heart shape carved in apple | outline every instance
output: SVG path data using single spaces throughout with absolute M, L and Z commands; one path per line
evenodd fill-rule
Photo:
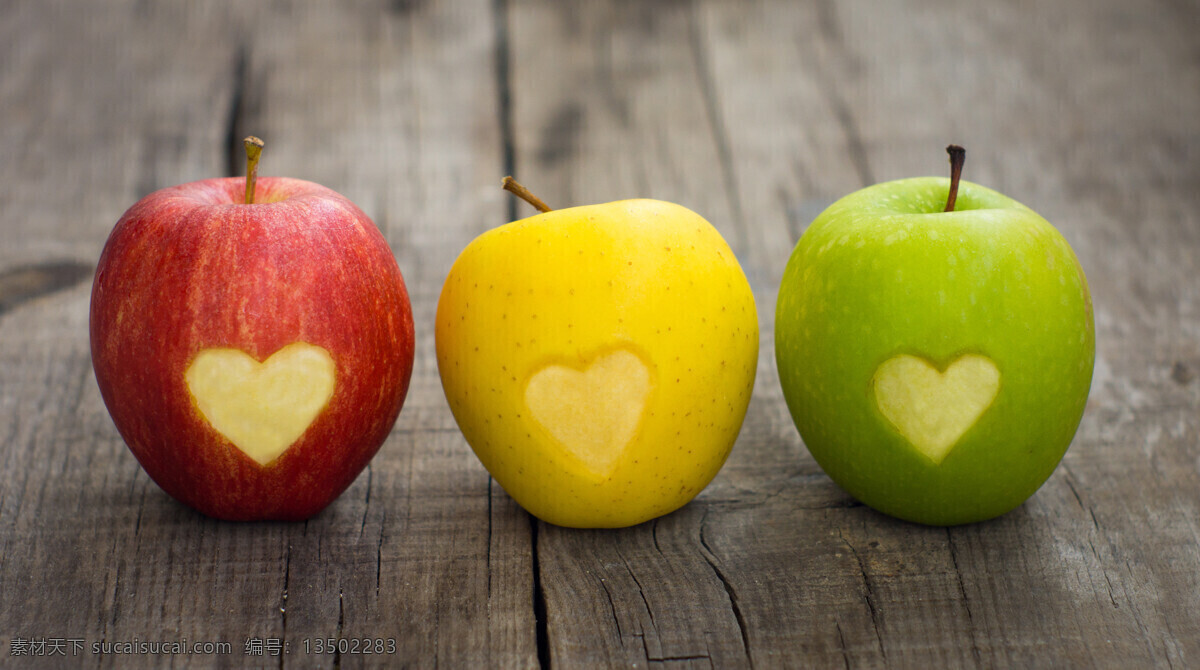
M 205 349 L 195 357 L 185 373 L 187 386 L 200 413 L 213 428 L 259 464 L 266 465 L 276 459 L 301 437 L 332 397 L 335 384 L 335 363 L 325 348 L 298 341 L 282 348 L 261 363 L 240 350 L 228 348 Z
M 925 358 L 904 354 L 889 359 L 879 366 L 873 378 L 873 387 L 878 408 L 885 418 L 918 450 L 938 465 L 942 462 L 966 431 L 971 428 L 991 405 L 999 392 L 1000 372 L 992 360 L 980 354 L 965 354 L 941 371 Z
M 643 414 L 652 385 L 649 368 L 638 355 L 626 349 L 618 349 L 596 356 L 584 370 L 556 364 L 547 365 L 532 375 L 526 387 L 525 402 L 535 420 L 572 456 L 599 477 L 609 474 L 634 436 Z

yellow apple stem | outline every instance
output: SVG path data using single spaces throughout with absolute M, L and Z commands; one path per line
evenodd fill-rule
M 950 144 L 946 149 L 950 156 L 951 170 L 951 178 L 947 203 L 944 211 L 949 212 L 954 211 L 961 174 L 965 158 L 965 149 L 959 145 Z
M 522 199 L 543 213 L 552 211 L 552 209 L 539 198 L 510 176 L 506 176 L 502 181 L 502 185 L 503 189 L 509 191 Z
M 265 143 L 260 139 L 254 136 L 249 136 L 244 139 L 244 144 L 247 155 L 247 172 L 246 181 L 245 204 L 254 204 L 254 199 L 256 184 L 258 163 Z

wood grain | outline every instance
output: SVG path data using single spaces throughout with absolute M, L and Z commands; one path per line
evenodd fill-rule
M 1098 389 L 1074 449 L 1036 498 L 1003 519 L 964 528 L 928 529 L 897 523 L 855 504 L 825 480 L 791 428 L 774 373 L 771 333 L 775 291 L 790 250 L 811 218 L 840 194 L 881 179 L 945 171 L 943 145 L 954 140 L 969 146 L 968 176 L 1026 200 L 1056 222 L 1076 248 L 1093 279 L 1101 342 L 1098 384 L 1111 384 L 1109 361 L 1120 355 L 1130 376 L 1166 364 L 1123 348 L 1114 327 L 1123 321 L 1149 337 L 1162 320 L 1138 314 L 1150 296 L 1112 295 L 1115 265 L 1128 277 L 1146 274 L 1131 234 L 1147 222 L 1103 211 L 1111 193 L 1070 188 L 1076 154 L 1085 149 L 1152 138 L 1149 156 L 1115 156 L 1086 170 L 1138 173 L 1141 160 L 1164 161 L 1159 145 L 1194 146 L 1195 116 L 1153 129 L 1150 109 L 1193 110 L 1197 95 L 1173 87 L 1154 105 L 1129 104 L 1138 122 L 1101 124 L 1088 111 L 1098 98 L 1067 98 L 1063 91 L 1099 91 L 1102 79 L 1139 86 L 1124 100 L 1145 100 L 1156 94 L 1150 63 L 1128 63 L 1085 35 L 1122 21 L 1119 6 L 1043 17 L 1045 30 L 1021 33 L 1023 6 L 999 6 L 984 14 L 919 4 L 885 9 L 863 3 L 671 3 L 650 13 L 636 3 L 589 4 L 586 9 L 531 2 L 514 6 L 514 98 L 518 173 L 550 201 L 589 202 L 639 195 L 676 200 L 710 217 L 741 257 L 757 293 L 764 336 L 756 394 L 741 437 L 723 473 L 688 509 L 659 521 L 690 540 L 619 562 L 597 549 L 590 535 L 543 527 L 538 546 L 554 661 L 570 666 L 594 662 L 643 663 L 674 658 L 724 667 L 693 630 L 717 631 L 720 642 L 746 641 L 740 660 L 768 666 L 1024 666 L 1177 664 L 1197 654 L 1196 608 L 1200 603 L 1192 558 L 1151 556 L 1160 537 L 1177 547 L 1196 547 L 1196 390 L 1157 384 L 1175 403 L 1171 468 L 1119 453 L 1138 441 L 1135 433 L 1109 443 L 1100 407 L 1129 407 Z M 1170 258 L 1175 288 L 1149 299 L 1167 312 L 1194 311 L 1196 220 L 1183 212 L 1154 234 L 1190 254 Z M 1163 43 L 1151 58 L 1186 69 L 1183 33 L 1171 33 L 1168 9 L 1121 29 Z M 1126 525 L 1114 515 L 1094 516 L 1101 499 L 1113 507 L 1133 501 L 1172 518 Z M 1181 174 L 1152 189 L 1168 201 L 1195 203 L 1196 194 Z M 646 544 L 644 527 L 616 534 L 610 542 Z M 554 623 L 585 620 L 577 635 L 555 635 Z M 1162 591 L 1128 590 L 1164 577 L 1177 588 Z M 593 586 L 615 564 L 633 576 Z M 1182 148 L 1169 166 L 1196 175 Z M 711 566 L 672 580 L 677 565 L 704 564 Z M 1159 333 L 1160 337 L 1195 354 L 1195 343 Z M 691 643 L 661 651 L 655 643 L 676 638 Z M 1079 486 L 1078 470 L 1089 470 L 1090 486 Z M 680 620 L 664 615 L 677 607 L 690 613 Z M 1121 479 L 1119 494 L 1103 481 Z M 1061 28 L 1076 50 L 1063 46 Z M 1166 164 L 1151 174 L 1172 174 Z
M 565 3 L 537 0 L 215 3 L 19 1 L 0 6 L 0 357 L 0 666 L 61 667 L 63 658 L 12 656 L 14 639 L 80 639 L 89 645 L 71 666 L 490 667 L 1189 667 L 1200 664 L 1200 93 L 1197 7 L 1180 1 L 951 4 L 922 0 L 899 3 L 684 0 Z M 405 410 L 377 458 L 337 502 L 306 524 L 228 524 L 204 518 L 169 499 L 141 471 L 108 418 L 92 374 L 87 341 L 88 280 L 112 224 L 136 199 L 162 186 L 241 172 L 240 139 L 251 132 L 267 140 L 260 174 L 309 178 L 348 195 L 381 226 L 405 274 L 417 321 L 417 361 Z M 773 360 L 774 301 L 789 252 L 810 221 L 835 198 L 874 181 L 946 171 L 943 147 L 953 141 L 968 147 L 965 177 L 1014 196 L 1052 220 L 1075 249 L 1091 282 L 1097 325 L 1097 364 L 1087 414 L 1061 467 L 1027 504 L 995 521 L 947 530 L 898 522 L 860 505 L 827 479 L 804 448 L 784 405 Z M 708 218 L 734 247 L 756 294 L 761 332 L 758 377 L 746 424 L 725 469 L 691 505 L 660 519 L 618 532 L 567 530 L 532 520 L 490 479 L 459 433 L 440 390 L 431 327 L 441 284 L 458 251 L 481 231 L 532 211 L 500 191 L 499 179 L 511 172 L 555 208 L 642 196 L 679 202 Z M 92 655 L 90 645 L 134 640 L 230 642 L 228 654 Z M 395 655 L 312 654 L 313 640 L 395 638 Z M 247 639 L 286 642 L 287 654 L 247 656 Z
M 145 3 L 117 3 L 91 8 L 24 3 L 2 23 L 19 75 L 43 71 L 49 82 L 30 81 L 5 99 L 4 118 L 29 124 L 5 150 L 24 159 L 5 166 L 4 221 L 7 275 L 3 320 L 5 473 L 0 490 L 0 628 L 7 637 L 68 637 L 94 640 L 229 640 L 234 663 L 245 662 L 244 641 L 279 639 L 291 653 L 270 663 L 343 667 L 410 661 L 508 666 L 536 664 L 528 520 L 495 486 L 464 443 L 444 406 L 433 360 L 432 315 L 444 273 L 460 246 L 505 215 L 501 194 L 493 187 L 502 168 L 493 63 L 495 19 L 488 2 L 341 9 L 334 3 L 271 7 L 242 5 L 176 7 Z M 192 179 L 240 171 L 240 138 L 251 131 L 267 140 L 261 173 L 294 175 L 327 184 L 356 201 L 380 225 L 402 265 L 417 314 L 418 360 L 403 417 L 371 466 L 328 511 L 304 524 L 225 524 L 200 517 L 169 499 L 142 474 L 104 413 L 87 355 L 87 287 L 55 279 L 56 258 L 70 258 L 90 268 L 120 211 L 150 190 Z M 306 641 L 394 638 L 397 650 L 391 658 L 304 653 Z M 44 172 L 27 169 L 49 155 L 83 173 L 66 200 Z M 160 667 L 164 658 L 85 655 L 85 664 L 109 667 Z M 16 283 L 31 256 L 49 279 Z M 174 659 L 179 665 L 209 666 L 213 658 L 195 655 Z M 72 91 L 90 104 L 68 106 Z

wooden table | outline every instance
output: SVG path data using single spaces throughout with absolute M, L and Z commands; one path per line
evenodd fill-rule
M 0 661 L 3 667 L 418 666 L 939 667 L 1200 667 L 1200 49 L 1200 8 L 1190 2 L 901 2 L 562 2 L 530 0 L 198 3 L 12 0 L 0 7 Z M 92 271 L 111 226 L 129 205 L 155 189 L 195 179 L 242 173 L 240 137 L 253 133 L 268 140 L 262 172 L 313 179 L 349 196 L 382 228 L 406 276 L 417 320 L 417 361 L 406 406 L 379 455 L 338 501 L 309 522 L 236 524 L 210 520 L 176 503 L 150 481 L 120 439 L 102 403 L 90 364 L 87 315 Z M 901 523 L 858 504 L 824 476 L 804 447 L 781 399 L 772 343 L 775 297 L 789 251 L 812 218 L 837 197 L 873 182 L 946 171 L 945 144 L 968 147 L 966 177 L 1015 196 L 1054 222 L 1082 259 L 1094 298 L 1098 349 L 1091 397 L 1073 446 L 1049 481 L 1024 506 L 992 522 L 946 529 Z M 458 432 L 441 390 L 434 357 L 433 314 L 450 263 L 475 234 L 530 212 L 499 189 L 512 172 L 556 207 L 647 195 L 684 204 L 711 220 L 735 249 L 756 293 L 762 337 L 757 381 L 744 429 L 724 470 L 691 505 L 626 531 L 578 531 L 532 520 L 491 480 Z M 93 644 L 184 641 L 188 654 L 94 654 Z M 394 640 L 394 654 L 316 653 L 361 638 Z

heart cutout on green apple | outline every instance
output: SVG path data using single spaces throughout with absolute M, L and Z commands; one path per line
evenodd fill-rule
M 332 397 L 335 383 L 335 363 L 325 348 L 301 342 L 284 346 L 261 363 L 240 350 L 228 348 L 203 349 L 194 359 L 185 373 L 187 386 L 200 413 L 213 428 L 261 466 L 275 460 L 301 437 Z
M 534 419 L 572 456 L 599 477 L 609 474 L 637 431 L 652 386 L 650 370 L 638 355 L 626 349 L 619 349 L 599 355 L 583 370 L 557 364 L 546 365 L 531 376 L 525 391 L 525 401 Z
M 941 371 L 926 359 L 902 353 L 886 361 L 876 371 L 872 381 L 877 405 L 881 413 L 913 446 L 936 464 L 940 464 L 967 430 L 975 424 L 996 398 L 1000 384 L 1000 373 L 994 362 L 985 356 L 977 354 L 965 354 Z

